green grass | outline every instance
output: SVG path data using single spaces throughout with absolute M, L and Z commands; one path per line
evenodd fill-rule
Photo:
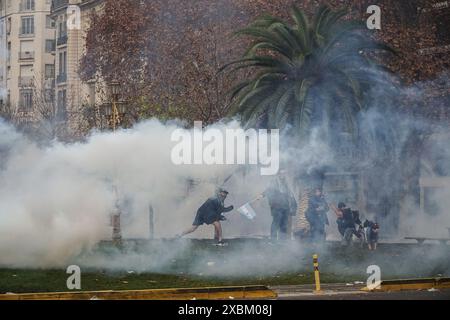
M 96 250 L 74 260 L 72 264 L 79 264 L 82 270 L 81 285 L 83 291 L 202 287 L 207 286 L 260 285 L 284 285 L 313 284 L 312 254 L 318 252 L 321 274 L 321 282 L 326 283 L 344 283 L 364 280 L 369 276 L 365 273 L 368 265 L 375 264 L 379 265 L 382 271 L 382 279 L 446 276 L 450 276 L 450 251 L 447 246 L 381 245 L 378 252 L 370 252 L 356 248 L 345 249 L 336 244 L 330 243 L 324 248 L 293 248 L 282 244 L 268 245 L 267 241 L 251 239 L 230 241 L 229 247 L 216 248 L 208 241 L 158 241 L 138 243 L 129 243 L 124 250 L 118 253 L 108 245 L 102 244 Z M 12 292 L 16 293 L 37 292 L 67 291 L 66 281 L 69 276 L 64 269 L 30 269 L 2 268 L 0 272 L 0 293 Z M 90 259 L 103 257 L 93 265 Z M 214 266 L 208 266 L 208 261 L 214 261 Z M 171 253 L 163 259 L 162 253 Z M 140 265 L 136 266 L 136 261 L 140 261 Z
M 251 277 L 227 279 L 212 277 L 186 276 L 163 274 L 146 273 L 142 274 L 135 274 L 117 273 L 109 274 L 98 272 L 88 272 L 82 274 L 82 291 L 113 290 L 130 290 L 147 289 L 180 288 L 215 286 L 262 285 L 284 285 L 307 284 L 313 283 L 313 274 L 305 274 L 288 273 L 263 277 Z M 2 293 L 11 292 L 17 293 L 38 292 L 57 292 L 68 291 L 66 285 L 66 280 L 68 276 L 64 270 L 30 270 L 0 269 L 0 285 Z M 321 274 L 321 281 L 335 283 L 357 280 L 355 277 L 341 277 L 331 274 Z

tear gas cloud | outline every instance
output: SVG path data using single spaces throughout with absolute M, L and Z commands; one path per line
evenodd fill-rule
M 111 238 L 110 216 L 116 201 L 116 188 L 122 211 L 122 229 L 124 238 L 148 238 L 148 209 L 150 204 L 155 210 L 155 238 L 172 237 L 191 224 L 197 209 L 228 176 L 234 174 L 224 187 L 230 191 L 226 204 L 233 204 L 236 208 L 263 192 L 273 177 L 260 175 L 258 168 L 233 165 L 174 165 L 170 158 L 174 143 L 170 139 L 172 132 L 183 127 L 182 123 L 172 122 L 164 124 L 156 120 L 148 120 L 137 124 L 132 129 L 109 132 L 94 132 L 83 142 L 69 144 L 56 142 L 41 147 L 4 122 L 0 122 L 0 174 L 2 183 L 0 187 L 0 265 L 11 267 L 63 267 L 76 260 L 90 267 L 133 268 L 144 271 L 160 269 L 190 245 L 184 244 L 156 252 L 132 252 L 116 260 L 90 252 L 99 241 Z M 322 128 L 316 128 L 307 143 L 301 146 L 281 135 L 281 165 L 292 171 L 310 172 L 318 167 L 340 168 L 340 164 L 332 150 L 322 138 Z M 450 205 L 448 189 L 443 188 L 430 197 L 436 210 L 432 219 L 422 214 L 417 204 L 409 198 L 399 199 L 400 219 L 398 239 L 410 233 L 430 235 L 436 234 L 436 226 L 450 226 L 450 218 L 446 210 Z M 225 237 L 245 237 L 268 235 L 272 218 L 266 201 L 257 201 L 254 206 L 258 215 L 254 221 L 247 220 L 234 211 L 223 225 Z M 394 171 L 399 168 L 399 153 L 395 153 L 394 163 L 384 163 L 381 167 L 373 166 L 379 160 L 376 153 L 365 159 L 364 167 L 380 168 L 372 175 L 386 194 L 392 192 L 391 187 L 399 183 L 394 175 L 389 175 L 390 165 Z M 270 263 L 261 263 L 266 257 L 252 257 L 255 252 L 247 246 L 231 260 L 238 262 L 216 272 L 232 273 L 240 270 L 238 261 L 251 261 L 255 268 L 270 268 Z M 360 114 L 360 121 L 368 128 L 378 125 L 378 130 L 383 131 L 384 120 L 380 123 L 379 119 L 395 118 L 375 110 Z M 402 116 L 402 126 L 398 126 L 397 149 L 401 149 L 406 137 L 423 124 L 419 121 L 407 120 Z M 303 250 L 299 243 L 280 251 L 278 258 L 270 260 L 278 266 L 289 265 L 295 254 Z M 431 141 L 430 151 L 448 152 L 448 140 Z M 211 125 L 219 130 L 241 127 L 237 121 Z M 191 237 L 212 238 L 212 229 L 203 227 Z M 336 236 L 335 220 L 330 211 L 329 238 Z M 298 175 L 289 175 L 289 182 L 297 195 Z M 376 218 L 376 212 L 361 212 L 365 217 Z M 450 165 L 447 161 L 446 172 L 450 172 Z

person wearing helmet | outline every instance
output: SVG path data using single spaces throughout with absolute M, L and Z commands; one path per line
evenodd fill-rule
M 233 206 L 225 207 L 224 202 L 228 194 L 226 190 L 219 187 L 216 191 L 216 195 L 210 198 L 203 203 L 198 210 L 193 223 L 191 227 L 179 235 L 177 237 L 182 237 L 188 234 L 192 233 L 198 229 L 198 227 L 204 224 L 213 225 L 215 231 L 214 236 L 215 240 L 218 245 L 223 245 L 221 221 L 226 220 L 222 214 L 233 210 L 235 208 Z

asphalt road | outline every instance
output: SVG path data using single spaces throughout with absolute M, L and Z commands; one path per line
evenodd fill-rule
M 278 300 L 450 300 L 450 289 L 422 290 L 412 290 L 383 292 L 369 292 L 361 291 L 362 286 L 358 285 L 348 286 L 344 284 L 334 284 L 332 285 L 323 285 L 323 294 L 314 294 L 312 286 L 283 286 L 271 287 L 271 289 L 278 293 Z

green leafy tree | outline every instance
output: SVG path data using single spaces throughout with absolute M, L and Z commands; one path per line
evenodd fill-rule
M 354 135 L 358 129 L 356 117 L 359 111 L 365 108 L 364 97 L 373 85 L 383 85 L 385 78 L 383 68 L 369 58 L 372 50 L 392 51 L 389 47 L 372 39 L 368 34 L 363 22 L 343 19 L 347 14 L 346 10 L 333 10 L 327 6 L 320 6 L 310 22 L 304 12 L 296 7 L 292 8 L 292 24 L 273 16 L 268 15 L 260 17 L 247 27 L 237 32 L 237 36 L 249 36 L 255 39 L 243 58 L 233 61 L 221 69 L 229 69 L 233 72 L 242 69 L 254 69 L 254 76 L 238 84 L 233 91 L 231 97 L 235 102 L 232 114 L 239 114 L 248 126 L 265 126 L 271 128 L 290 129 L 300 137 L 307 137 L 312 127 L 323 123 L 330 133 L 338 131 Z

